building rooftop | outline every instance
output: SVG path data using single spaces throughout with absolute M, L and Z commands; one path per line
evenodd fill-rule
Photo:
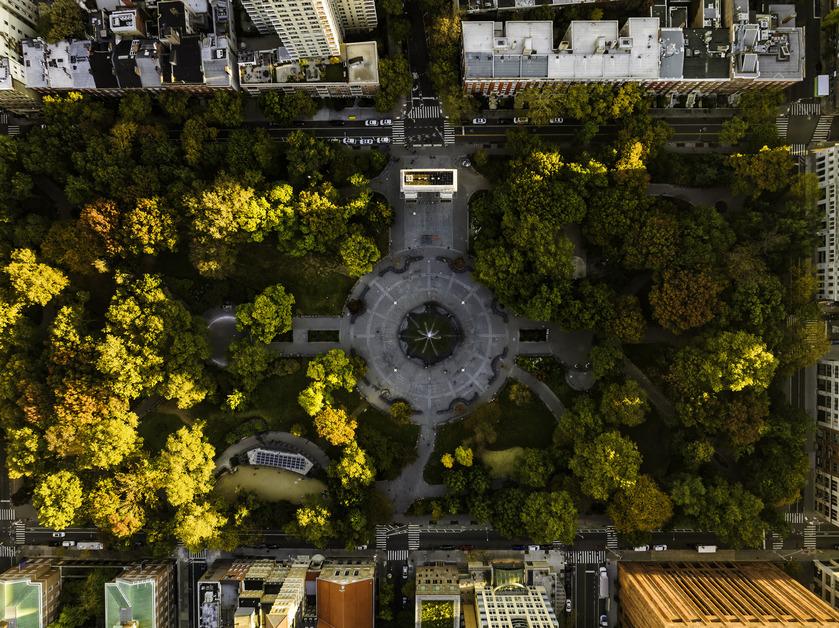
M 690 624 L 737 626 L 765 625 L 780 626 L 799 626 L 808 624 L 822 626 L 839 626 L 839 613 L 777 567 L 769 563 L 634 563 L 620 562 L 618 569 L 623 612 L 630 624 L 643 620 L 643 625 L 652 628 L 675 628 Z
M 617 21 L 573 21 L 556 48 L 553 39 L 553 23 L 549 21 L 499 23 L 484 21 L 463 23 L 464 68 L 466 77 L 529 78 L 548 78 L 562 80 L 577 80 L 639 78 L 657 78 L 659 61 L 659 20 L 653 17 L 629 18 L 621 30 Z
M 459 575 L 458 569 L 455 566 L 449 565 L 425 565 L 416 567 L 416 596 L 460 596 Z

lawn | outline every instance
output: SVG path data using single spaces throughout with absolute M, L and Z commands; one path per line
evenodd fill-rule
M 456 447 L 471 437 L 476 421 L 485 420 L 494 421 L 494 417 L 499 417 L 495 426 L 496 440 L 486 447 L 495 450 L 503 450 L 516 447 L 527 448 L 544 448 L 551 445 L 556 421 L 548 409 L 535 394 L 522 406 L 509 401 L 506 386 L 499 394 L 496 399 L 486 406 L 477 410 L 477 415 L 443 424 L 438 428 L 434 451 L 424 471 L 424 477 L 427 482 L 434 484 L 442 483 L 444 470 L 440 462 L 441 456 L 445 453 L 453 453 Z
M 297 396 L 308 383 L 305 362 L 294 374 L 269 377 L 258 386 L 251 396 L 251 403 L 245 411 L 237 413 L 221 410 L 216 404 L 204 403 L 189 412 L 197 418 L 204 418 L 207 422 L 205 431 L 210 441 L 219 452 L 244 437 L 261 431 L 289 431 L 290 427 L 296 423 L 308 426 L 311 421 L 297 402 Z
M 245 247 L 240 251 L 232 279 L 254 293 L 261 291 L 266 286 L 281 282 L 296 298 L 295 314 L 312 315 L 336 315 L 340 314 L 349 293 L 356 280 L 348 276 L 325 267 L 322 260 L 310 256 L 303 258 L 279 255 L 274 248 L 266 244 Z
M 522 447 L 514 447 L 504 450 L 486 450 L 480 454 L 481 461 L 490 469 L 490 475 L 494 478 L 507 478 L 512 476 L 518 459 L 524 450 Z
M 326 485 L 319 480 L 302 476 L 286 470 L 260 467 L 239 466 L 232 472 L 223 474 L 216 482 L 214 490 L 221 497 L 229 502 L 234 502 L 239 491 L 246 491 L 254 493 L 262 500 L 272 502 L 285 500 L 300 504 L 308 495 L 316 495 L 326 491 Z
M 357 438 L 360 446 L 373 456 L 379 479 L 390 480 L 395 479 L 404 467 L 416 459 L 416 449 L 420 428 L 417 424 L 402 425 L 393 420 L 390 416 L 365 402 L 361 402 L 364 409 L 355 416 L 358 423 Z M 354 409 L 351 405 L 349 411 Z M 358 402 L 356 397 L 356 407 Z

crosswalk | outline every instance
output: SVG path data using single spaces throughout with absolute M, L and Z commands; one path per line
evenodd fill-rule
M 408 527 L 408 547 L 411 551 L 419 549 L 420 539 L 420 531 L 419 526 L 411 523 Z
M 25 525 L 20 522 L 14 522 L 12 526 L 14 541 L 15 545 L 24 545 L 26 541 L 25 534 Z
M 14 558 L 16 555 L 16 551 L 14 547 L 4 545 L 0 545 L 0 557 L 7 558 Z
M 782 140 L 786 138 L 789 124 L 789 120 L 786 116 L 782 115 L 776 118 L 776 127 L 778 136 Z
M 790 155 L 797 157 L 802 157 L 806 156 L 807 148 L 806 144 L 790 144 Z
M 407 561 L 409 552 L 406 550 L 388 550 L 387 553 L 387 561 Z
M 5 521 L 13 521 L 15 518 L 15 509 L 13 508 L 3 507 L 5 508 L 0 508 L 0 520 Z
M 790 115 L 800 116 L 817 115 L 821 114 L 821 103 L 800 103 L 792 103 L 790 107 Z
M 612 528 L 607 528 L 607 540 L 606 545 L 607 549 L 612 550 L 618 549 L 618 539 L 616 531 Z
M 605 562 L 606 558 L 606 552 L 603 550 L 573 550 L 565 552 L 565 560 L 567 563 L 578 564 L 600 564 Z
M 815 130 L 812 137 L 811 142 L 826 142 L 829 136 L 833 120 L 833 116 L 824 115 L 826 116 L 820 116 Z
M 786 522 L 796 524 L 801 524 L 805 522 L 804 516 L 804 512 L 784 512 L 784 518 Z
M 408 115 L 412 119 L 427 119 L 442 118 L 442 113 L 439 105 L 421 105 L 421 106 L 412 108 Z
M 9 125 L 8 128 L 8 135 L 13 136 L 19 135 L 20 133 L 20 127 L 17 125 Z
M 443 129 L 444 137 L 444 146 L 451 145 L 455 143 L 455 129 L 449 120 L 444 120 L 444 125 Z
M 188 558 L 193 561 L 198 560 L 202 560 L 206 561 L 208 557 L 208 550 L 204 549 L 197 552 L 188 551 Z
M 399 118 L 394 120 L 392 128 L 392 144 L 402 146 L 405 144 L 405 123 L 403 119 Z
M 376 548 L 379 550 L 385 550 L 387 543 L 387 538 L 389 530 L 387 526 L 377 525 L 375 530 L 376 542 Z
M 4 125 L 8 124 L 8 113 L 6 112 L 0 112 L 0 124 Z
M 803 544 L 805 548 L 813 549 L 816 548 L 816 526 L 810 522 L 804 529 L 804 540 Z
M 771 538 L 771 546 L 772 550 L 777 551 L 783 549 L 783 537 L 782 537 L 776 533 L 772 533 Z

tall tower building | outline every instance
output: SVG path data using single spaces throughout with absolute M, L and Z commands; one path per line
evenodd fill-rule
M 342 33 L 330 0 L 243 0 L 243 5 L 249 16 L 259 31 L 264 34 L 276 33 L 292 58 L 339 56 L 342 39 Z
M 276 33 L 292 58 L 296 59 L 314 57 L 340 56 L 344 32 L 372 30 L 378 24 L 374 0 L 243 0 L 243 5 L 253 23 L 262 34 Z
M 0 58 L 8 58 L 11 78 L 22 83 L 25 80 L 21 40 L 35 36 L 36 32 L 35 28 L 37 16 L 37 2 L 33 0 L 0 0 L 0 17 L 3 21 L 0 25 Z

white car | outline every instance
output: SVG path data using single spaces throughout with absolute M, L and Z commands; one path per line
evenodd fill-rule
M 408 575 L 408 567 L 407 565 L 403 565 L 402 572 L 403 579 L 407 579 Z
M 514 117 L 513 121 L 515 125 L 516 124 L 528 124 L 529 122 L 529 118 L 527 117 Z
M 66 541 L 62 541 L 62 546 L 65 547 L 74 547 L 76 544 L 76 542 L 71 540 L 64 540 Z
M 385 119 L 381 119 L 379 122 L 381 126 L 392 126 L 392 119 L 386 118 Z
M 60 532 L 53 532 L 52 534 L 52 538 L 62 538 L 66 536 L 66 533 L 64 532 L 58 531 Z
M 390 137 L 384 136 L 382 136 L 377 138 L 377 143 L 382 144 L 387 144 L 391 141 Z
M 648 545 L 643 545 L 641 546 L 637 546 L 633 548 L 634 551 L 639 552 L 645 552 L 650 550 L 650 546 Z
M 566 599 L 565 607 L 565 611 L 569 613 L 572 611 L 572 602 L 570 598 Z
M 602 627 L 608 627 L 609 624 L 607 614 L 606 616 L 605 614 L 600 616 L 600 620 L 599 625 Z
M 550 118 L 549 120 L 549 124 L 563 124 L 564 120 L 562 117 L 556 117 L 554 118 Z
M 653 548 L 654 551 L 666 551 L 667 549 L 667 545 L 661 544 L 659 545 L 654 545 Z
M 365 120 L 365 126 L 372 127 L 378 126 L 378 120 L 372 119 L 368 120 Z
M 343 139 L 343 143 L 346 144 L 351 145 L 356 144 L 357 140 L 353 137 L 344 137 Z
M 372 138 L 360 138 L 359 143 L 362 145 L 371 145 L 375 143 L 375 140 Z
M 478 125 L 482 125 L 487 123 L 487 120 L 484 118 L 474 118 L 472 121 L 473 124 Z

